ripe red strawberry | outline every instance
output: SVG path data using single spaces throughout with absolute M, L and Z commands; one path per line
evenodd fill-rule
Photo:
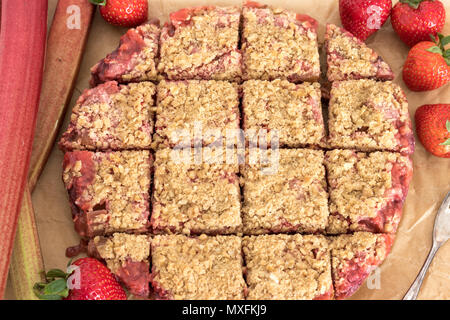
M 411 47 L 419 42 L 428 40 L 430 35 L 436 36 L 438 32 L 441 32 L 445 23 L 445 10 L 443 4 L 437 0 L 401 0 L 392 8 L 391 21 L 393 28 L 403 42 Z
M 361 40 L 364 41 L 372 34 L 382 27 L 388 18 L 392 7 L 392 0 L 339 0 L 339 10 L 342 24 L 345 29 Z
M 46 283 L 35 283 L 34 290 L 38 298 L 46 300 L 126 300 L 126 294 L 113 275 L 107 267 L 97 260 L 92 258 L 80 258 L 67 267 L 74 269 L 67 273 L 58 269 L 50 270 L 46 275 Z
M 450 81 L 450 49 L 446 50 L 444 48 L 445 44 L 450 43 L 450 36 L 444 38 L 443 36 L 439 34 L 439 45 L 430 41 L 418 42 L 409 52 L 403 68 L 403 79 L 408 88 L 413 91 L 425 91 L 437 89 Z
M 119 26 L 126 27 L 135 27 L 147 21 L 148 13 L 148 0 L 90 0 L 91 3 L 95 4 L 100 6 L 100 12 L 102 16 L 108 23 Z
M 450 104 L 437 104 L 433 105 L 424 105 L 418 108 L 415 113 L 416 131 L 419 139 L 425 148 L 427 150 L 434 155 L 439 157 L 450 158 Z

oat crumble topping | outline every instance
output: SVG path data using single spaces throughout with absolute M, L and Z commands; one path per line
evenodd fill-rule
M 240 116 L 239 107 L 238 85 L 230 82 L 209 80 L 169 81 L 162 80 L 158 85 L 157 104 L 156 111 L 155 140 L 166 147 L 182 146 L 189 146 L 199 142 L 206 145 L 216 142 L 220 132 L 223 138 L 223 145 L 226 141 L 226 135 L 227 129 L 239 129 L 239 120 Z M 202 131 L 203 141 L 198 141 L 195 134 L 197 125 Z M 208 130 L 216 130 L 213 135 L 207 136 Z M 182 130 L 186 130 L 186 134 L 182 134 Z
M 326 295 L 332 296 L 332 285 L 330 259 L 330 253 L 327 239 L 323 236 L 303 235 L 297 234 L 293 235 L 268 235 L 243 237 L 243 249 L 245 258 L 247 273 L 246 279 L 249 286 L 248 299 L 254 300 L 267 299 L 294 299 L 298 300 L 313 299 Z
M 157 62 L 158 46 L 160 33 L 159 22 L 144 24 L 135 28 L 129 29 L 126 34 L 121 37 L 119 47 L 91 68 L 92 78 L 91 82 L 92 86 L 104 82 L 115 80 L 122 83 L 143 81 L 150 80 L 157 80 L 157 74 L 156 66 Z
M 248 163 L 242 168 L 243 202 L 242 214 L 244 227 L 244 233 L 249 234 L 288 232 L 306 232 L 311 233 L 324 230 L 326 226 L 328 217 L 328 197 L 326 189 L 325 170 L 323 163 L 324 155 L 323 151 L 303 149 L 279 149 L 279 166 L 275 174 L 268 174 L 260 170 L 264 168 L 270 168 L 271 162 L 262 165 L 259 161 L 255 164 Z M 272 152 L 268 149 L 268 158 L 273 157 Z
M 331 262 L 336 299 L 343 299 L 353 294 L 376 267 L 381 264 L 389 253 L 394 237 L 393 235 L 381 234 L 376 234 L 365 232 L 355 232 L 354 234 L 342 235 L 331 238 Z
M 104 237 L 98 236 L 93 239 L 94 244 L 97 251 L 101 258 L 105 260 L 109 269 L 114 272 L 130 261 L 137 262 L 147 262 L 150 255 L 150 244 L 151 238 L 147 235 L 139 235 L 120 233 L 115 233 L 110 237 Z
M 329 129 L 330 133 L 329 142 L 333 148 L 353 148 L 365 151 L 383 150 L 400 152 L 408 154 L 412 153 L 414 148 L 414 140 L 406 97 L 399 86 L 389 81 L 385 82 L 377 82 L 373 80 L 348 80 L 350 81 L 333 82 L 329 110 Z
M 318 83 L 312 83 L 294 84 L 284 80 L 265 81 L 257 80 L 250 80 L 243 83 L 243 124 L 244 130 L 255 130 L 264 129 L 268 131 L 267 139 L 270 143 L 272 130 L 277 130 L 280 146 L 297 147 L 308 145 L 318 145 L 325 140 L 325 132 L 322 114 L 320 86 Z
M 243 17 L 242 43 L 243 61 L 243 76 L 245 80 L 252 79 L 272 80 L 278 78 L 286 79 L 294 82 L 305 81 L 317 81 L 320 74 L 320 68 L 316 28 L 308 21 L 301 21 L 296 13 L 278 8 L 266 7 L 254 7 L 244 6 L 242 11 Z
M 85 149 L 90 150 L 127 149 L 142 148 L 146 149 L 150 147 L 153 129 L 152 107 L 154 103 L 153 98 L 156 92 L 156 86 L 150 82 L 133 83 L 128 85 L 119 85 L 114 80 L 83 92 L 73 109 L 70 123 L 67 130 L 63 135 L 60 144 L 61 148 L 65 150 Z
M 361 41 L 345 30 L 332 24 L 328 24 L 325 36 L 325 43 L 327 54 L 327 77 L 329 81 L 335 81 L 355 79 L 370 78 L 385 80 L 392 80 L 394 76 L 391 69 L 375 51 L 368 47 Z
M 407 185 L 412 166 L 410 159 L 397 153 L 381 152 L 365 153 L 348 150 L 334 150 L 326 153 L 325 162 L 327 170 L 330 198 L 330 210 L 329 223 L 326 231 L 331 234 L 345 233 L 349 231 L 365 231 L 375 223 L 376 219 L 380 220 L 382 230 L 373 230 L 377 232 L 394 232 L 399 222 L 400 216 L 395 214 L 391 217 L 386 217 L 382 210 L 396 202 L 400 202 L 399 207 L 399 214 L 401 214 L 401 208 L 406 195 L 404 179 Z M 394 174 L 402 175 L 396 179 L 392 179 Z
M 63 180 L 68 191 L 75 211 L 75 216 L 84 214 L 90 217 L 88 220 L 92 227 L 97 228 L 97 233 L 111 233 L 115 231 L 145 231 L 148 223 L 149 204 L 150 175 L 152 160 L 149 151 L 124 151 L 120 152 L 96 153 L 85 151 L 66 152 L 63 173 Z
M 243 260 L 241 250 L 241 238 L 236 236 L 218 236 L 210 237 L 203 235 L 194 238 L 181 235 L 170 235 L 168 236 L 155 236 L 152 242 L 152 281 L 154 289 L 163 298 L 194 300 L 211 299 L 244 299 L 244 293 L 246 286 L 242 272 Z
M 183 9 L 171 15 L 171 23 L 166 25 L 162 28 L 160 42 L 160 62 L 158 66 L 158 71 L 167 78 L 173 80 L 195 79 L 216 80 L 238 80 L 241 76 L 241 54 L 238 49 L 239 35 L 240 7 L 217 7 L 211 6 L 209 7 L 200 7 L 189 9 Z
M 223 234 L 235 233 L 239 231 L 242 223 L 240 213 L 240 194 L 237 162 L 230 164 L 209 163 L 195 164 L 194 156 L 190 155 L 191 163 L 178 163 L 172 159 L 170 149 L 161 149 L 156 152 L 154 181 L 153 206 L 151 221 L 152 227 L 155 232 L 171 232 L 188 234 L 192 233 Z M 223 159 L 227 156 L 224 150 Z

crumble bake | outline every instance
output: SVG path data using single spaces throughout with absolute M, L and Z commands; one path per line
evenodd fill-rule
M 149 151 L 136 151 L 106 152 L 74 151 L 64 154 L 63 173 L 63 181 L 68 192 L 76 231 L 83 237 L 90 237 L 118 231 L 145 232 L 148 226 L 149 206 L 150 173 L 152 165 L 152 157 Z
M 293 82 L 308 81 L 318 81 L 320 73 L 320 68 L 317 37 L 317 21 L 308 16 L 299 14 L 279 8 L 275 8 L 251 2 L 244 5 L 242 12 L 243 17 L 242 42 L 243 66 L 243 76 L 244 80 L 253 79 L 272 80 L 277 78 L 286 79 Z
M 269 299 L 288 300 L 306 300 L 317 299 L 324 300 L 333 298 L 333 288 L 331 274 L 330 252 L 328 242 L 324 236 L 302 235 L 267 235 L 243 237 L 243 249 L 246 266 L 246 280 L 248 284 L 248 300 L 265 300 Z
M 237 84 L 224 81 L 206 80 L 168 81 L 162 80 L 158 85 L 155 133 L 155 142 L 165 147 L 181 147 L 216 144 L 224 145 L 226 134 L 229 129 L 235 130 L 239 129 L 240 114 L 238 88 Z
M 313 233 L 325 230 L 328 217 L 328 197 L 325 176 L 325 168 L 323 164 L 324 152 L 319 150 L 297 149 L 279 149 L 278 155 L 271 150 L 267 150 L 267 160 L 265 164 L 260 156 L 265 156 L 265 152 L 260 152 L 256 149 L 248 150 L 261 158 L 255 161 L 249 160 L 242 169 L 243 202 L 242 213 L 244 233 L 249 234 L 300 232 Z
M 240 8 L 236 7 L 224 7 L 206 6 L 179 10 L 170 14 L 170 23 L 166 23 L 161 31 L 160 46 L 160 61 L 158 67 L 159 72 L 165 77 L 171 80 L 200 79 L 211 80 L 239 80 L 241 76 L 241 54 L 238 48 L 239 38 Z
M 67 130 L 63 134 L 59 145 L 64 150 L 95 150 L 144 149 L 149 149 L 152 140 L 153 124 L 152 108 L 156 91 L 155 85 L 150 82 L 133 83 L 126 85 L 119 85 L 114 80 L 100 85 L 94 88 L 85 90 L 78 100 L 72 111 L 70 123 Z
M 312 83 L 294 84 L 287 81 L 278 79 L 273 81 L 251 80 L 247 81 L 242 85 L 243 97 L 242 103 L 243 121 L 243 128 L 249 135 L 251 131 L 258 135 L 260 129 L 267 130 L 267 145 L 270 145 L 273 130 L 276 130 L 280 147 L 300 147 L 308 145 L 320 145 L 325 139 L 325 129 L 322 114 L 320 84 L 316 83 Z
M 242 274 L 243 261 L 241 249 L 241 238 L 236 236 L 218 236 L 210 237 L 203 235 L 196 237 L 188 237 L 181 235 L 159 235 L 154 237 L 151 244 L 152 258 L 152 286 L 159 299 L 211 300 L 224 299 L 228 300 L 245 299 L 246 285 Z
M 160 33 L 159 21 L 152 21 L 150 22 L 128 30 L 121 38 L 118 48 L 96 64 L 91 69 L 91 73 L 92 77 L 90 83 L 92 87 L 104 82 L 115 80 L 120 83 L 143 81 L 157 79 L 157 72 L 156 68 L 158 51 L 158 45 Z
M 122 233 L 115 233 L 109 237 L 97 236 L 89 241 L 88 248 L 88 254 L 91 256 L 106 262 L 107 267 L 109 268 L 132 294 L 145 297 L 149 296 L 150 268 L 149 260 L 150 254 L 150 244 L 151 238 L 147 235 L 138 235 Z
M 365 153 L 348 150 L 333 150 L 326 153 L 325 159 L 330 197 L 330 214 L 326 231 L 331 234 L 337 234 L 357 231 L 386 232 L 395 233 L 401 217 L 403 204 L 407 194 L 409 183 L 412 177 L 412 162 L 410 158 L 397 153 L 381 152 Z
M 390 81 L 380 82 L 364 79 L 333 82 L 329 107 L 329 142 L 332 148 L 347 148 L 365 151 L 375 151 L 375 150 L 400 152 L 406 154 L 411 154 L 414 150 L 414 137 L 406 98 L 401 88 Z
M 410 155 L 415 148 L 406 99 L 400 88 L 389 81 L 393 76 L 391 69 L 376 53 L 346 31 L 333 25 L 327 26 L 325 47 L 329 78 L 323 83 L 332 87 L 329 116 L 322 117 L 320 89 L 327 94 L 327 88 L 316 83 L 320 73 L 317 37 L 317 21 L 308 16 L 247 1 L 243 8 L 207 6 L 180 10 L 172 14 L 160 33 L 159 23 L 151 22 L 130 30 L 122 37 L 118 48 L 93 67 L 91 83 L 98 86 L 83 93 L 74 109 L 69 127 L 59 144 L 65 153 L 63 178 L 70 200 L 76 229 L 82 237 L 89 238 L 88 254 L 104 261 L 126 288 L 135 295 L 161 299 L 342 299 L 352 295 L 389 252 L 400 218 L 412 173 Z M 270 137 L 277 129 L 282 149 L 263 156 L 251 133 L 266 128 Z M 223 146 L 221 139 L 240 128 L 245 130 L 249 148 L 236 152 L 236 144 Z M 183 150 L 188 146 L 211 146 L 203 149 Z M 325 136 L 326 120 L 329 126 L 329 140 Z M 155 150 L 155 165 L 151 153 L 145 149 Z M 149 220 L 151 196 L 152 214 Z
M 155 157 L 154 189 L 152 203 L 151 225 L 155 233 L 171 233 L 198 234 L 202 233 L 211 234 L 228 234 L 238 232 L 241 228 L 242 222 L 240 212 L 240 193 L 237 162 L 226 164 L 226 152 L 218 151 L 221 163 L 207 160 L 206 153 L 208 149 L 204 147 L 203 154 L 205 158 L 197 165 L 195 155 L 189 153 L 187 161 L 178 161 L 170 149 L 161 149 L 156 152 Z
M 364 232 L 356 232 L 355 234 L 343 235 L 331 238 L 331 258 L 332 272 L 334 284 L 335 298 L 340 300 L 350 296 L 358 289 L 374 269 L 382 263 L 390 251 L 395 236 L 391 234 L 376 234 Z
M 327 77 L 330 82 L 337 81 L 368 78 L 382 80 L 391 80 L 395 77 L 388 64 L 373 50 L 365 45 L 366 44 L 354 36 L 349 32 L 332 24 L 327 24 L 325 36 L 325 44 L 327 59 Z

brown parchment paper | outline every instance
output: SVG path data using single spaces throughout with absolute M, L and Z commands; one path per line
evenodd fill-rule
M 431 246 L 431 237 L 434 219 L 437 210 L 446 193 L 450 190 L 450 159 L 439 158 L 427 153 L 416 138 L 416 151 L 413 157 L 414 165 L 414 176 L 404 208 L 403 216 L 392 251 L 381 267 L 379 288 L 364 284 L 352 299 L 401 299 L 413 281 L 421 268 Z M 61 178 L 61 168 L 63 153 L 55 146 L 44 171 L 32 196 L 44 261 L 46 268 L 65 268 L 68 260 L 65 256 L 65 249 L 80 242 L 73 228 L 68 200 Z M 423 104 L 450 103 L 450 85 L 425 93 L 415 93 L 408 90 L 402 81 L 401 69 L 408 52 L 408 47 L 399 40 L 388 21 L 381 29 L 367 40 L 367 44 L 374 49 L 389 63 L 396 75 L 396 82 L 405 90 L 409 103 L 410 114 L 412 118 L 416 109 Z M 87 88 L 90 75 L 89 68 L 117 46 L 120 37 L 126 30 L 106 24 L 97 11 L 93 23 L 71 104 L 71 108 L 82 91 Z M 419 299 L 450 299 L 450 243 L 446 243 L 439 251 L 433 262 L 420 292 Z M 261 3 L 275 5 L 309 15 L 319 21 L 319 41 L 323 41 L 326 22 L 340 24 L 338 0 L 298 0 L 294 1 L 260 0 Z M 177 0 L 163 1 L 149 0 L 149 18 L 158 17 L 162 22 L 166 21 L 170 12 L 186 7 L 210 4 L 219 5 L 240 5 L 242 1 L 222 0 Z M 450 35 L 450 0 L 441 0 L 446 7 L 447 18 L 443 34 Z M 49 0 L 49 25 L 53 16 L 57 0 Z M 15 299 L 9 284 L 5 298 Z M 63 131 L 67 128 L 70 112 L 66 116 Z

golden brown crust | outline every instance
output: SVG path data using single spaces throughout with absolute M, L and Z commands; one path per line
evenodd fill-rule
M 215 80 L 239 80 L 241 76 L 241 55 L 238 49 L 239 35 L 240 7 L 212 7 L 187 8 L 171 14 L 171 24 L 167 24 L 162 28 L 160 42 L 160 62 L 157 70 L 164 76 L 172 80 L 196 79 Z
M 393 80 L 394 74 L 388 65 L 375 51 L 368 47 L 361 41 L 345 30 L 332 24 L 328 24 L 325 36 L 325 44 L 327 52 L 327 77 L 330 82 L 337 81 L 356 79 L 370 78 L 384 80 Z
M 399 86 L 389 81 L 385 82 L 379 82 L 365 79 L 334 82 L 332 87 L 329 111 L 329 126 L 330 136 L 329 141 L 332 148 L 351 148 L 366 151 L 382 150 L 395 151 L 407 154 L 413 153 L 414 147 L 414 140 L 406 97 Z
M 242 272 L 243 261 L 241 251 L 241 238 L 234 236 L 222 236 L 208 237 L 204 235 L 193 238 L 180 235 L 171 235 L 169 236 L 155 236 L 152 242 L 152 280 L 153 286 L 160 298 L 172 299 L 201 300 L 228 299 L 226 300 L 244 299 L 244 294 L 246 287 Z
M 244 233 L 249 234 L 288 232 L 304 232 L 311 233 L 324 230 L 326 226 L 328 217 L 328 197 L 326 189 L 325 170 L 323 163 L 324 151 L 304 149 L 280 149 L 278 159 L 275 153 L 268 149 L 268 164 L 262 164 L 260 160 L 255 163 L 249 162 L 241 169 L 244 201 L 243 202 L 242 214 L 244 227 Z M 261 156 L 257 150 L 249 149 L 249 153 Z M 275 168 L 273 172 L 263 171 L 264 170 Z M 277 167 L 272 167 L 273 163 Z
M 151 220 L 152 227 L 156 233 L 171 232 L 189 234 L 205 233 L 210 234 L 227 234 L 240 232 L 242 223 L 240 212 L 240 194 L 237 163 L 229 164 L 225 163 L 226 152 L 224 150 L 220 159 L 224 163 L 209 163 L 205 161 L 200 164 L 195 164 L 195 160 L 192 154 L 188 157 L 190 163 L 174 160 L 174 153 L 169 149 L 161 149 L 156 152 L 153 201 L 153 208 Z M 204 150 L 204 154 L 206 158 L 206 151 Z
M 320 86 L 318 83 L 305 83 L 297 85 L 284 80 L 265 81 L 257 80 L 249 80 L 242 85 L 243 91 L 243 127 L 245 131 L 252 130 L 256 132 L 261 129 L 268 130 L 267 139 L 270 143 L 272 133 L 275 129 L 279 137 L 279 142 L 281 146 L 298 147 L 309 145 L 319 145 L 325 138 L 325 132 L 322 114 Z
M 88 216 L 88 226 L 98 230 L 98 233 L 111 233 L 117 231 L 145 231 L 148 223 L 150 176 L 152 161 L 149 151 L 124 151 L 120 152 L 96 153 L 83 151 L 66 152 L 64 165 L 63 180 L 70 196 L 75 213 L 75 218 L 84 215 Z
M 326 153 L 325 161 L 326 165 L 330 196 L 330 213 L 327 232 L 331 234 L 338 234 L 353 231 L 395 232 L 400 219 L 400 215 L 403 202 L 405 200 L 410 177 L 412 173 L 412 164 L 410 159 L 397 153 L 381 152 L 365 153 L 348 150 L 334 150 Z
M 255 79 L 272 80 L 277 78 L 286 79 L 294 82 L 305 81 L 317 81 L 320 74 L 320 66 L 316 31 L 309 21 L 299 21 L 295 13 L 278 8 L 266 7 L 255 7 L 243 6 L 243 14 L 242 49 L 243 55 L 243 79 Z
M 223 81 L 205 81 L 201 80 L 177 81 L 168 81 L 162 80 L 158 86 L 156 115 L 157 113 L 155 141 L 165 147 L 190 146 L 199 143 L 204 145 L 208 145 L 217 141 L 219 133 L 223 138 L 222 144 L 226 142 L 226 133 L 228 129 L 239 129 L 239 105 L 238 88 L 237 84 Z M 203 139 L 200 142 L 196 135 L 197 130 L 201 130 Z M 217 135 L 207 136 L 208 130 L 215 130 Z
M 293 299 L 297 300 L 314 299 L 329 294 L 332 287 L 330 255 L 327 239 L 323 236 L 297 235 L 268 235 L 243 237 L 243 250 L 245 258 L 247 273 L 246 279 L 249 286 L 248 299 L 254 300 L 267 299 Z
M 151 146 L 153 127 L 152 109 L 154 104 L 153 98 L 156 92 L 156 86 L 150 82 L 144 82 L 118 86 L 114 80 L 85 91 L 78 100 L 72 111 L 71 121 L 67 130 L 62 136 L 60 145 L 63 150 L 83 150 L 133 149 L 138 148 L 147 149 Z

